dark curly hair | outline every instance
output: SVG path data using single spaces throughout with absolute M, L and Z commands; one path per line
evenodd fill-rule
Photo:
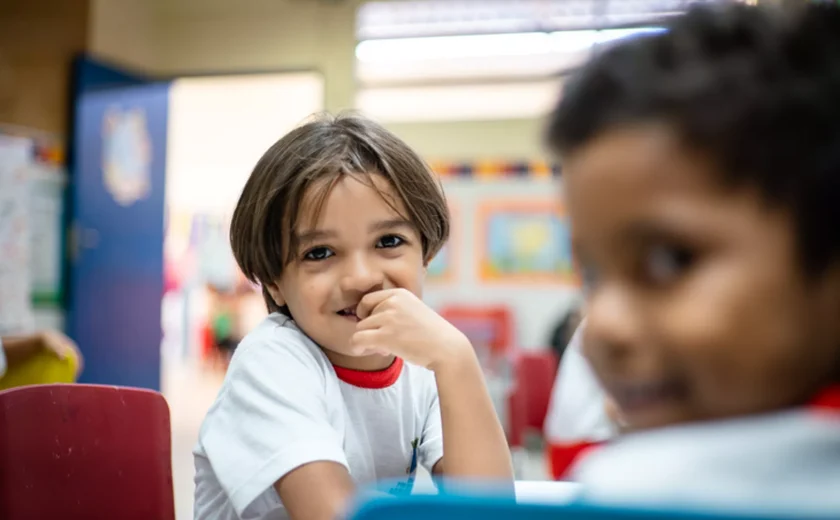
M 563 157 L 609 130 L 651 122 L 663 122 L 672 126 L 687 147 L 707 154 L 719 167 L 722 181 L 735 186 L 754 186 L 771 205 L 789 210 L 795 223 L 800 257 L 806 274 L 815 275 L 834 265 L 840 255 L 840 6 L 805 2 L 792 11 L 733 4 L 696 6 L 670 23 L 662 33 L 622 41 L 598 54 L 566 83 L 561 101 L 550 118 L 546 135 L 549 146 Z

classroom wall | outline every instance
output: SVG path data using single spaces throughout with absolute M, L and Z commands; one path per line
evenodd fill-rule
M 124 67 L 141 71 L 154 71 L 159 69 L 158 59 L 162 54 L 158 43 L 157 24 L 158 20 L 154 7 L 154 2 L 143 0 L 90 0 L 89 29 L 87 44 L 88 51 L 103 59 L 119 64 Z
M 100 54 L 166 76 L 237 73 L 263 71 L 319 70 L 325 78 L 324 109 L 334 112 L 354 107 L 356 88 L 353 72 L 355 60 L 355 12 L 361 0 L 328 1 L 322 0 L 146 0 L 92 0 L 91 48 Z M 508 120 L 390 123 L 386 125 L 429 160 L 465 162 L 491 160 L 533 161 L 546 158 L 541 145 L 542 120 L 533 118 Z M 479 252 L 473 249 L 474 222 L 467 215 L 461 223 L 464 254 L 458 257 L 464 277 L 455 285 L 430 286 L 426 297 L 436 308 L 448 303 L 504 303 L 514 308 L 520 346 L 533 348 L 544 346 L 551 327 L 573 300 L 575 289 L 562 286 L 522 286 L 497 284 L 486 287 L 474 274 Z M 483 199 L 519 194 L 523 196 L 554 196 L 558 190 L 556 184 L 535 184 L 525 178 L 513 181 L 466 180 L 448 184 L 447 189 L 459 198 L 465 215 Z M 143 23 L 131 30 L 122 30 L 120 10 L 125 8 Z
M 559 178 L 518 178 L 514 176 L 494 179 L 445 178 L 443 184 L 453 211 L 451 255 L 453 266 L 453 279 L 437 282 L 431 276 L 424 290 L 424 301 L 438 310 L 454 305 L 505 306 L 510 310 L 513 320 L 516 346 L 528 349 L 546 348 L 553 327 L 575 302 L 578 295 L 574 280 L 487 281 L 482 279 L 480 264 L 488 255 L 484 246 L 485 220 L 484 206 L 523 202 L 527 205 L 555 204 L 562 184 Z
M 88 0 L 3 0 L 0 9 L 0 123 L 17 125 L 53 134 L 65 134 L 67 126 L 69 83 L 69 75 L 74 54 L 85 49 L 88 29 Z
M 333 112 L 353 108 L 356 89 L 354 78 L 355 12 L 361 0 L 328 1 L 316 0 L 156 0 L 92 0 L 90 50 L 102 56 L 163 75 L 214 74 L 261 71 L 318 70 L 325 76 L 325 109 Z M 444 160 L 459 160 L 485 158 L 523 160 L 542 158 L 544 154 L 539 140 L 542 124 L 539 119 L 513 119 L 515 120 L 403 123 L 387 125 L 426 157 Z

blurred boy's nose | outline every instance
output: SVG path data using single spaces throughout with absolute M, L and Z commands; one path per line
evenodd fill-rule
M 599 365 L 606 363 L 611 365 L 622 364 L 629 356 L 635 345 L 639 343 L 641 325 L 638 304 L 631 296 L 630 292 L 617 285 L 605 284 L 589 296 L 586 309 L 586 323 L 583 349 L 586 356 Z

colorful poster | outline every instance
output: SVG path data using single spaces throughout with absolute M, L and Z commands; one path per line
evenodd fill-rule
M 552 200 L 489 202 L 481 207 L 479 236 L 483 243 L 478 249 L 480 266 L 479 270 L 482 280 L 492 282 L 514 282 L 518 283 L 539 282 L 573 283 L 574 277 L 568 223 L 559 206 Z

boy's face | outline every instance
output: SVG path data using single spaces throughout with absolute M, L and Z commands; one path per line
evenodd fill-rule
M 297 228 L 298 247 L 294 254 L 294 261 L 287 265 L 281 278 L 271 292 L 277 304 L 288 306 L 290 313 L 300 328 L 326 351 L 331 360 L 340 366 L 366 370 L 384 368 L 391 360 L 380 356 L 357 358 L 348 355 L 351 338 L 356 329 L 355 307 L 364 295 L 373 291 L 392 288 L 405 288 L 420 297 L 425 273 L 421 240 L 415 227 L 407 220 L 404 206 L 384 177 L 377 175 L 344 175 L 327 195 L 316 220 L 314 195 L 323 185 L 317 186 L 305 195 Z M 391 206 L 382 196 L 388 197 Z
M 840 292 L 836 267 L 815 281 L 806 282 L 798 264 L 793 222 L 785 211 L 771 209 L 756 192 L 723 186 L 713 166 L 699 154 L 690 154 L 664 126 L 649 125 L 608 132 L 564 158 L 564 179 L 575 250 L 588 292 L 584 351 L 607 391 L 613 396 L 630 426 L 635 429 L 766 411 L 803 402 L 836 376 L 838 367 L 838 296 Z

